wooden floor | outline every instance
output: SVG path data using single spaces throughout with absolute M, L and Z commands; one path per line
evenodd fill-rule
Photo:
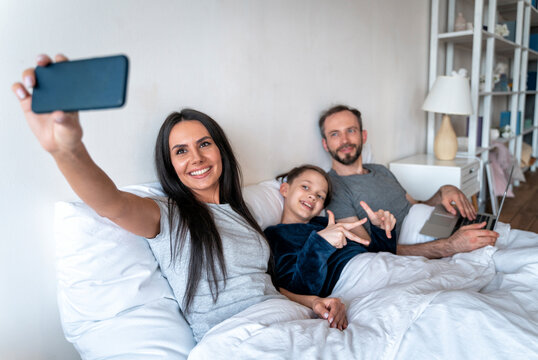
M 514 198 L 506 198 L 499 220 L 510 224 L 511 228 L 530 231 L 538 233 L 538 171 L 534 172 L 527 171 L 525 174 L 526 182 L 521 182 L 519 186 L 513 188 L 515 196 Z M 498 198 L 499 202 L 502 198 Z

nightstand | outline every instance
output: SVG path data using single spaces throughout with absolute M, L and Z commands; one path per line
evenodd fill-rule
M 480 162 L 477 158 L 457 157 L 453 160 L 437 160 L 433 154 L 418 154 L 389 163 L 389 168 L 396 177 L 405 190 L 416 200 L 429 200 L 442 185 L 453 185 L 457 187 L 469 198 L 476 194 L 480 191 L 480 183 L 479 174 Z

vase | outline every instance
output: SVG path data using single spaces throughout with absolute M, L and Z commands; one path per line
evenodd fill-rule
M 462 13 L 460 12 L 457 17 L 455 21 L 454 28 L 455 31 L 462 31 L 466 30 L 467 26 L 467 23 L 465 18 L 464 18 Z

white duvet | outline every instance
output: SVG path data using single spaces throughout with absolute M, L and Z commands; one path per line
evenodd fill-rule
M 356 257 L 347 264 L 331 296 L 340 297 L 346 305 L 349 324 L 345 331 L 329 328 L 326 320 L 318 319 L 306 308 L 287 300 L 270 300 L 251 307 L 211 329 L 189 355 L 189 359 L 461 359 L 538 359 L 538 234 L 508 229 L 508 225 L 501 224 L 501 237 L 495 247 L 488 247 L 442 260 L 428 260 L 424 258 L 396 256 L 388 253 L 364 254 Z

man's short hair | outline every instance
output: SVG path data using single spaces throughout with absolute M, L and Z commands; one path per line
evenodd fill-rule
M 332 107 L 322 113 L 319 120 L 319 128 L 322 138 L 326 139 L 324 131 L 325 130 L 324 125 L 326 118 L 336 113 L 343 111 L 349 111 L 355 115 L 358 121 L 359 129 L 362 133 L 362 120 L 360 111 L 354 108 L 344 105 L 340 104 Z

